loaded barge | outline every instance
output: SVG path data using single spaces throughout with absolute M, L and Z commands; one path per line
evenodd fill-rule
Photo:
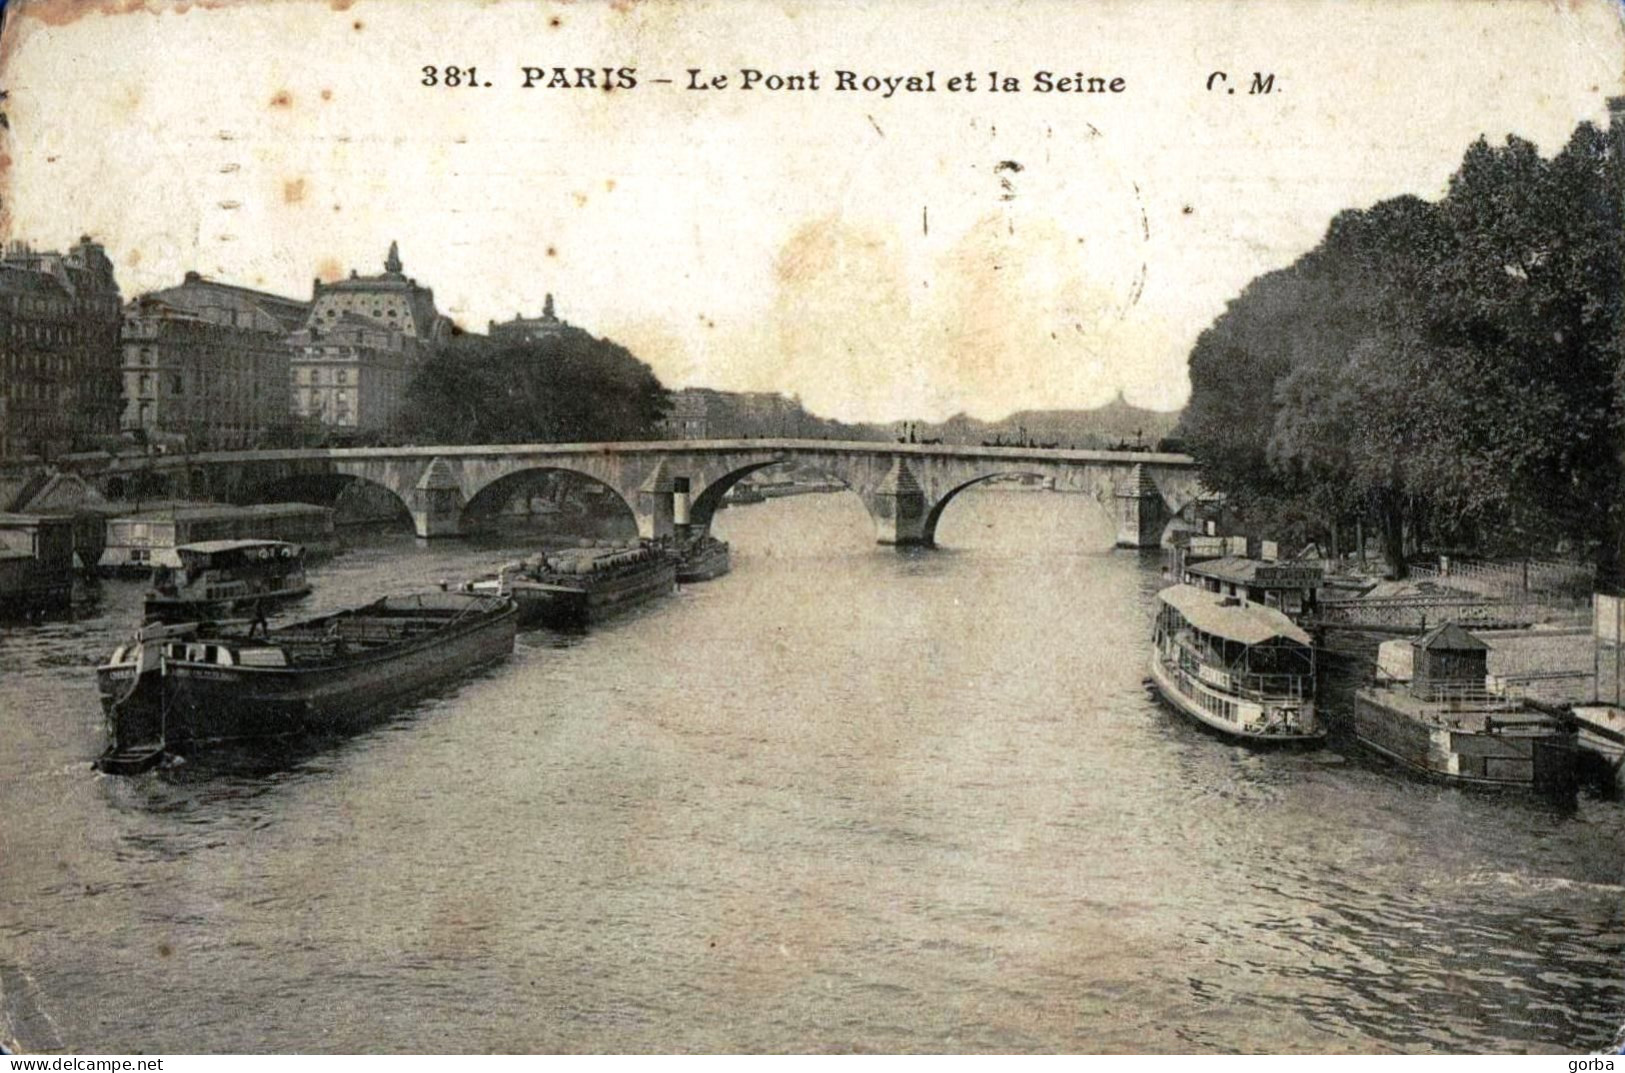
M 731 567 L 730 544 L 707 534 L 680 540 L 675 549 L 677 558 L 676 581 L 685 584 L 707 581 L 727 574 Z
M 133 773 L 157 763 L 167 751 L 208 743 L 341 731 L 356 725 L 376 709 L 512 653 L 518 609 L 508 599 L 435 592 L 383 598 L 365 606 L 270 630 L 191 624 L 146 627 L 96 670 L 109 743 L 97 766 L 108 773 Z
M 677 577 L 677 560 L 672 551 L 660 542 L 648 541 L 629 545 L 564 549 L 506 565 L 500 571 L 466 582 L 464 592 L 512 598 L 519 607 L 519 625 L 584 626 L 674 591 Z

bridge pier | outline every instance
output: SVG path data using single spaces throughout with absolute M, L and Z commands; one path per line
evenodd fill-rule
M 931 507 L 923 489 L 907 463 L 900 458 L 895 460 L 886 477 L 874 491 L 862 496 L 876 527 L 877 542 L 884 545 L 907 546 L 929 546 L 934 542 L 929 523 Z
M 447 461 L 437 457 L 433 459 L 413 489 L 409 501 L 414 527 L 419 538 L 428 539 L 462 536 L 462 514 L 465 503 L 460 484 Z
M 640 537 L 647 539 L 671 538 L 675 530 L 675 504 L 677 481 L 670 475 L 663 459 L 637 491 L 634 510 Z M 687 483 L 685 479 L 685 500 Z
M 1116 546 L 1127 548 L 1155 548 L 1160 546 L 1162 529 L 1168 520 L 1168 511 L 1161 492 L 1142 465 L 1136 464 L 1127 479 L 1115 491 Z

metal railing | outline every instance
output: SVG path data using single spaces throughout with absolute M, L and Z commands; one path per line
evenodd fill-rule
M 1321 600 L 1313 616 L 1316 623 L 1322 625 L 1381 628 L 1421 629 L 1452 621 L 1464 626 L 1476 626 L 1484 628 L 1528 625 L 1544 617 L 1544 611 L 1534 602 L 1522 600 L 1467 599 L 1456 597 L 1413 596 L 1370 599 Z
M 1481 682 L 1438 682 L 1421 688 L 1413 684 L 1406 689 L 1407 694 L 1424 703 L 1443 706 L 1453 710 L 1487 711 L 1516 710 L 1523 706 L 1522 690 L 1510 689 L 1505 694 L 1492 692 Z
M 1176 662 L 1164 657 L 1164 662 L 1173 665 L 1201 683 L 1239 698 L 1265 703 L 1287 700 L 1301 701 L 1313 695 L 1313 677 L 1308 675 L 1280 674 L 1264 674 L 1248 672 L 1234 672 L 1215 667 L 1187 645 L 1180 643 L 1179 648 L 1180 659 Z

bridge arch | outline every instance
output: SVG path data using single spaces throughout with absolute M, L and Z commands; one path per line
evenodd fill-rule
M 935 546 L 937 528 L 941 518 L 948 505 L 961 493 L 970 488 L 1004 476 L 1044 476 L 1036 471 L 1013 468 L 998 470 L 974 477 L 951 488 L 938 499 L 928 510 L 922 529 L 923 543 L 928 546 Z
M 781 457 L 754 462 L 733 469 L 716 478 L 696 493 L 692 488 L 689 512 L 690 524 L 702 532 L 708 533 L 716 512 L 721 506 L 728 492 L 747 476 L 764 469 L 783 464 L 789 460 Z
M 636 508 L 623 491 L 602 477 L 573 467 L 554 465 L 536 465 L 511 470 L 486 482 L 471 495 L 461 508 L 460 530 L 467 533 L 486 527 L 495 522 L 504 505 L 529 485 L 537 486 L 549 475 L 564 476 L 586 487 L 602 490 L 603 497 L 611 502 L 617 520 L 623 520 L 633 533 L 637 532 L 638 522 Z
M 347 519 L 351 521 L 381 522 L 386 520 L 408 526 L 412 524 L 411 505 L 397 489 L 388 484 L 358 474 L 328 471 L 284 474 L 247 485 L 231 498 L 240 503 L 307 502 L 341 511 L 346 498 L 356 499 L 359 491 L 377 505 L 377 509 L 369 511 L 362 507 L 363 517 Z M 388 517 L 383 513 L 387 504 Z

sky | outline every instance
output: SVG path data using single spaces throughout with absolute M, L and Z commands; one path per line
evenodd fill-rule
M 473 0 L 265 0 L 187 5 L 38 0 L 8 12 L 0 64 L 8 123 L 1 221 L 7 236 L 61 249 L 86 232 L 108 246 L 125 297 L 176 283 L 186 271 L 308 299 L 313 279 L 379 271 L 394 239 L 407 269 L 464 328 L 538 311 L 550 291 L 563 318 L 628 346 L 670 385 L 793 392 L 814 412 L 849 420 L 939 419 L 961 411 L 989 420 L 1020 409 L 1095 407 L 1116 397 L 1164 411 L 1186 402 L 1188 353 L 1196 338 L 1255 275 L 1285 266 L 1317 242 L 1335 212 L 1407 193 L 1437 199 L 1471 141 L 1519 135 L 1554 153 L 1581 120 L 1606 123 L 1606 97 L 1625 92 L 1625 32 L 1608 2 L 1357 0 L 1340 4 L 1245 0 L 990 4 Z M 523 68 L 632 68 L 633 88 L 522 88 Z M 837 71 L 881 79 L 934 74 L 934 92 L 838 90 Z M 1121 93 L 1036 92 L 1039 72 L 1123 79 Z M 742 70 L 819 76 L 819 89 L 739 88 Z M 478 85 L 445 85 L 449 66 L 476 68 Z M 689 90 L 690 69 L 729 80 L 718 89 Z M 1248 92 L 1255 72 L 1275 75 L 1270 94 Z M 1017 87 L 989 93 L 991 71 Z

